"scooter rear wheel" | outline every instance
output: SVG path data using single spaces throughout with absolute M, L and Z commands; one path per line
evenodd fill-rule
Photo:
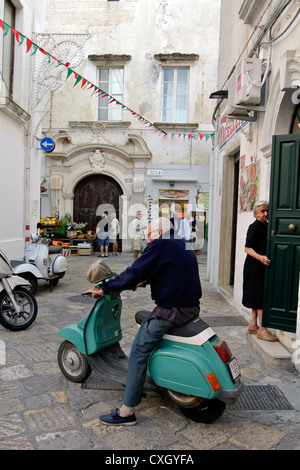
M 81 383 L 88 378 L 91 372 L 91 368 L 87 360 L 86 356 L 81 353 L 77 349 L 72 343 L 68 341 L 64 341 L 60 346 L 58 352 L 58 363 L 61 370 L 65 377 L 70 381 L 77 383 Z
M 226 407 L 226 403 L 222 402 L 221 400 L 215 399 L 210 400 L 195 396 L 181 393 L 168 389 L 162 389 L 164 396 L 166 397 L 176 404 L 177 404 L 182 413 L 191 420 L 198 422 L 209 424 L 219 418 L 223 413 Z
M 199 404 L 203 401 L 203 398 L 178 392 L 169 389 L 163 388 L 162 391 L 164 396 L 179 406 L 181 406 L 185 408 L 193 408 Z
M 204 423 L 209 424 L 213 422 L 219 418 L 224 412 L 227 404 L 218 399 L 214 399 L 210 400 L 204 398 L 201 403 L 197 406 L 193 408 L 188 408 L 180 407 L 181 412 L 188 418 L 193 421 L 200 423 Z

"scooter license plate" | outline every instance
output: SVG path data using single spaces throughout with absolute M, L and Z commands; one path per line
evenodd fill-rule
M 232 358 L 228 363 L 229 368 L 233 381 L 236 382 L 240 377 L 241 376 L 240 371 L 236 358 Z

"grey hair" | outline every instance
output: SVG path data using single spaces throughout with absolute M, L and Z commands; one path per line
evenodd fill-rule
M 151 229 L 154 230 L 160 229 L 162 231 L 162 235 L 163 234 L 170 231 L 173 227 L 172 223 L 170 221 L 167 217 L 160 217 L 152 221 L 151 222 Z
M 257 211 L 257 210 L 260 206 L 265 205 L 269 205 L 269 202 L 267 201 L 260 200 L 262 201 L 258 201 L 257 204 L 256 202 L 253 208 L 253 214 L 255 218 Z

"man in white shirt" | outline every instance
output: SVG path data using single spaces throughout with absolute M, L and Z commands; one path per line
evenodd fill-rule
M 136 217 L 133 222 L 133 232 L 134 230 L 132 241 L 132 245 L 134 256 L 134 260 L 136 260 L 141 250 L 142 244 L 142 239 L 144 238 L 144 234 L 143 230 L 147 228 L 146 226 L 142 224 L 141 218 L 142 216 L 142 212 L 137 210 Z
M 186 241 L 190 241 L 191 239 L 191 232 L 192 228 L 191 221 L 191 214 L 190 212 L 185 215 L 184 219 L 182 219 L 179 231 L 178 233 L 179 237 L 183 238 Z

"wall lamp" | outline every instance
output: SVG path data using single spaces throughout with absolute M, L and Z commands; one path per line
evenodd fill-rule
M 228 90 L 219 90 L 210 94 L 209 99 L 227 99 L 228 97 Z

